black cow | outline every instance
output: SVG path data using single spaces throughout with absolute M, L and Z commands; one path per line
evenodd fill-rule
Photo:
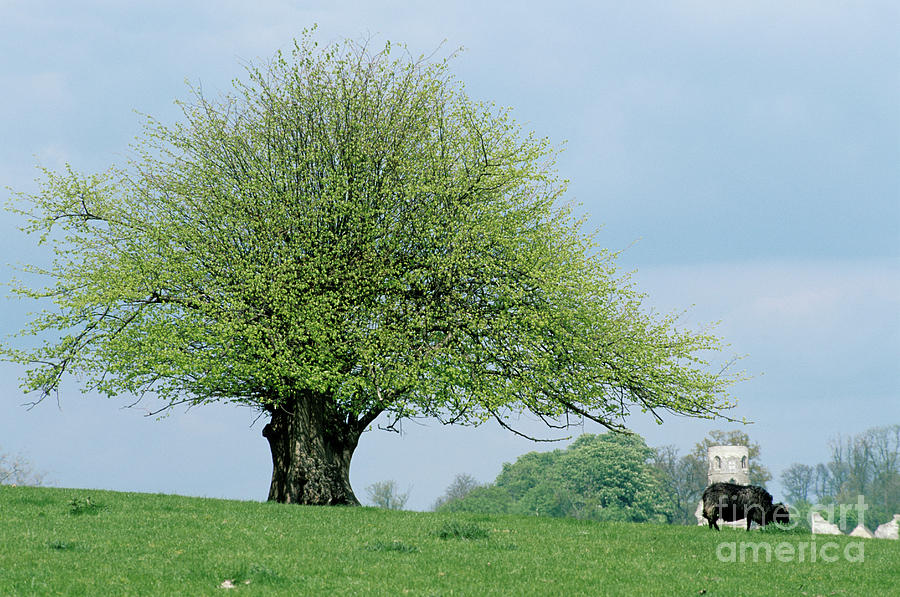
M 750 485 L 740 485 L 732 483 L 716 482 L 707 487 L 703 494 L 703 516 L 707 519 L 709 528 L 719 529 L 716 519 L 721 518 L 725 521 L 730 522 L 746 518 L 748 531 L 753 521 L 762 527 L 771 522 L 789 524 L 789 513 L 787 508 L 783 503 L 773 504 L 773 497 L 762 487 Z

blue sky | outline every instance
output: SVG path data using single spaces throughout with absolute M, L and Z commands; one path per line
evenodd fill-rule
M 737 415 L 755 421 L 744 429 L 762 445 L 762 461 L 777 474 L 793 462 L 824 462 L 829 438 L 900 421 L 900 47 L 900 7 L 894 2 L 570 2 L 538 3 L 446 2 L 420 5 L 398 2 L 242 2 L 0 1 L 0 185 L 23 191 L 34 189 L 35 163 L 94 171 L 123 162 L 141 123 L 135 110 L 170 122 L 179 115 L 172 100 L 187 97 L 186 78 L 210 93 L 226 89 L 247 60 L 266 59 L 316 22 L 320 42 L 373 35 L 375 42 L 405 42 L 415 54 L 464 46 L 452 68 L 472 96 L 512 107 L 518 121 L 566 148 L 557 167 L 603 245 L 622 252 L 620 264 L 648 294 L 647 306 L 661 312 L 690 308 L 685 319 L 696 326 L 713 321 L 754 379 L 736 386 Z M 75 379 L 65 386 L 60 399 L 27 411 L 16 381 L 21 369 L 3 362 L 0 366 L 0 451 L 24 453 L 59 486 L 166 492 L 264 500 L 271 468 L 266 442 L 250 411 L 211 405 L 157 421 L 120 402 L 80 394 Z M 359 496 L 371 482 L 390 478 L 411 489 L 410 507 L 426 509 L 459 471 L 490 481 L 504 463 L 531 449 L 544 449 L 489 425 L 472 430 L 408 421 L 402 435 L 375 432 L 364 435 L 350 475 Z M 630 424 L 653 445 L 673 443 L 686 451 L 708 431 L 733 425 L 671 417 L 661 426 L 637 417 Z M 0 215 L 0 280 L 11 278 L 11 265 L 39 258 L 32 239 L 23 238 L 9 214 Z M 0 337 L 16 332 L 33 306 L 2 300 Z

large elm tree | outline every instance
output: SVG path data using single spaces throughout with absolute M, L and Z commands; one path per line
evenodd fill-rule
M 195 88 L 179 122 L 169 125 L 150 119 L 127 164 L 98 174 L 44 171 L 38 192 L 21 195 L 17 204 L 28 220 L 24 229 L 57 245 L 53 266 L 25 268 L 46 276 L 46 286 L 18 285 L 18 295 L 51 303 L 23 329 L 45 342 L 3 347 L 5 358 L 27 365 L 22 387 L 40 399 L 56 392 L 66 375 L 75 375 L 84 390 L 109 395 L 153 396 L 165 406 L 230 402 L 252 405 L 268 418 L 262 433 L 270 444 L 273 466 L 269 500 L 308 504 L 357 504 L 348 479 L 351 459 L 361 434 L 383 415 L 389 424 L 411 417 L 435 417 L 445 423 L 478 424 L 492 419 L 518 433 L 510 415 L 525 412 L 556 427 L 588 419 L 620 431 L 630 410 L 716 418 L 733 404 L 725 391 L 736 375 L 708 369 L 704 353 L 721 347 L 714 334 L 677 328 L 676 316 L 650 315 L 626 276 L 618 274 L 611 253 L 596 246 L 564 202 L 565 185 L 553 169 L 556 151 L 547 140 L 521 130 L 508 111 L 469 98 L 448 70 L 448 60 L 416 59 L 390 45 L 376 51 L 352 40 L 319 48 L 307 34 L 288 52 L 249 68 L 230 93 L 211 99 Z

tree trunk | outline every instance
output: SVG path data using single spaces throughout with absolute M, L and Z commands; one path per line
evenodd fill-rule
M 268 501 L 312 505 L 360 505 L 350 486 L 349 473 L 352 456 L 364 427 L 356 418 L 330 408 L 327 396 L 307 394 L 274 409 L 271 420 L 264 428 L 262 434 L 269 441 L 273 463 L 273 472 Z

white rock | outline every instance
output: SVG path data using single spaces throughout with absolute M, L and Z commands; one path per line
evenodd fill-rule
M 842 535 L 842 533 L 837 525 L 829 522 L 823 518 L 819 512 L 815 511 L 811 513 L 811 526 L 813 534 L 832 535 Z
M 228 580 L 223 581 L 219 586 L 219 588 L 224 589 L 232 589 L 236 588 L 232 580 L 226 579 Z
M 707 526 L 708 524 L 707 520 L 703 517 L 703 502 L 702 498 L 699 502 L 694 514 L 698 522 L 698 526 Z
M 899 540 L 900 536 L 900 514 L 895 514 L 892 520 L 877 527 L 874 534 L 876 538 Z
M 708 526 L 708 521 L 703 515 L 703 500 L 701 499 L 695 511 L 695 517 L 696 517 L 698 526 Z M 725 522 L 722 518 L 717 519 L 717 523 L 720 527 L 725 526 L 736 528 L 746 528 L 746 519 L 742 519 L 730 522 Z
M 848 535 L 853 537 L 870 538 L 874 538 L 873 533 L 867 529 L 864 525 L 860 524 Z

